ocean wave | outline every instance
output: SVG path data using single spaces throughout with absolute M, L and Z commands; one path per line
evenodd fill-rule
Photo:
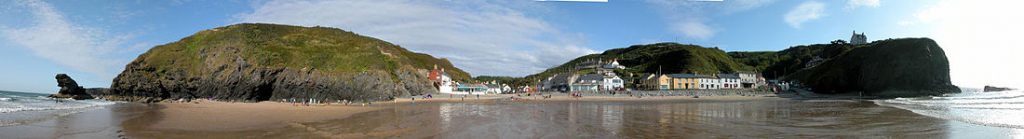
M 967 96 L 947 97 L 931 97 L 931 99 L 942 100 L 967 100 L 986 99 L 1009 99 L 1020 98 L 1024 97 L 1024 95 L 1020 94 L 1008 94 L 1006 95 L 997 95 L 977 96 Z
M 15 99 L 12 98 L 4 97 L 0 97 L 0 101 L 11 101 Z
M 952 94 L 944 96 L 928 97 L 902 98 L 879 100 L 874 100 L 875 104 L 908 110 L 922 115 L 973 124 L 986 126 L 1001 127 L 1024 129 L 1024 118 L 1018 115 L 1024 115 L 1024 92 L 967 92 L 969 93 Z
M 27 111 L 59 110 L 79 109 L 110 105 L 117 103 L 115 102 L 106 101 L 98 100 L 79 100 L 75 101 L 66 101 L 59 103 L 44 102 L 42 103 L 34 102 L 24 103 L 14 102 L 10 102 L 0 103 L 0 113 L 5 113 Z

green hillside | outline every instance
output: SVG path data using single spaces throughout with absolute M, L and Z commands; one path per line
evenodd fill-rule
M 855 47 L 839 40 L 829 44 L 818 44 L 794 46 L 777 52 L 768 51 L 746 52 L 728 52 L 729 55 L 739 62 L 753 67 L 753 69 L 761 73 L 767 78 L 773 79 L 787 75 L 798 71 L 804 69 L 806 64 L 811 61 L 815 56 L 819 56 L 822 59 L 828 59 L 836 56 Z
M 635 45 L 625 48 L 611 49 L 599 54 L 593 54 L 580 57 L 540 73 L 532 75 L 526 77 L 526 79 L 535 80 L 548 77 L 556 73 L 575 71 L 574 66 L 579 63 L 589 60 L 600 60 L 617 59 L 623 65 L 628 67 L 624 70 L 615 71 L 625 78 L 630 73 L 636 75 L 661 72 L 664 73 L 698 73 L 702 74 L 725 73 L 730 73 L 738 71 L 754 70 L 749 66 L 738 62 L 723 51 L 717 48 L 708 48 L 695 45 L 690 45 L 666 42 L 668 43 L 661 43 L 641 45 Z
M 436 66 L 443 68 L 456 80 L 468 80 L 470 75 L 451 64 L 448 60 L 435 58 L 427 54 L 415 53 L 388 42 L 335 28 L 245 23 L 204 30 L 175 42 L 154 47 L 131 62 L 113 81 L 108 99 L 148 102 L 175 99 L 207 98 L 229 100 L 258 101 L 303 98 L 331 100 L 388 100 L 396 97 L 431 93 L 437 91 L 427 78 L 429 70 Z
M 376 70 L 393 70 L 399 65 L 409 65 L 421 69 L 430 69 L 435 64 L 446 69 L 453 78 L 461 80 L 469 79 L 469 74 L 455 67 L 445 59 L 440 59 L 424 54 L 412 52 L 393 44 L 374 38 L 361 35 L 335 28 L 321 27 L 306 27 L 266 24 L 238 24 L 202 31 L 176 42 L 155 47 L 140 57 L 155 67 L 157 71 L 163 72 L 170 68 L 185 68 L 192 74 L 197 74 L 206 65 L 220 65 L 227 61 L 217 61 L 230 58 L 213 58 L 220 55 L 206 55 L 212 51 L 228 51 L 237 53 L 254 66 L 272 68 L 303 68 L 334 73 L 352 73 Z

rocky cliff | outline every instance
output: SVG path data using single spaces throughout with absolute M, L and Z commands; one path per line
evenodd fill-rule
M 425 54 L 411 52 L 394 44 L 334 28 L 293 26 L 266 24 L 239 24 L 202 31 L 173 43 L 157 46 L 137 58 L 126 66 L 124 71 L 115 78 L 107 95 L 107 99 L 149 102 L 171 99 L 211 98 L 221 100 L 254 101 L 276 100 L 295 98 L 302 99 L 371 101 L 392 99 L 397 96 L 415 95 L 436 92 L 426 78 L 427 70 L 436 65 L 446 69 L 456 80 L 469 78 L 469 74 L 460 70 L 444 59 L 438 59 Z
M 960 92 L 959 88 L 951 84 L 949 74 L 949 65 L 945 53 L 933 40 L 926 38 L 909 38 L 905 39 L 895 39 L 872 42 L 868 45 L 856 46 L 849 50 L 838 52 L 836 56 L 825 60 L 821 64 L 809 69 L 802 70 L 787 76 L 788 80 L 796 80 L 813 89 L 814 92 L 823 93 L 866 92 L 866 94 L 885 97 L 897 97 L 938 95 L 946 93 Z

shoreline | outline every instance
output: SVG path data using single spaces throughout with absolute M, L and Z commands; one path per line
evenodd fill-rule
M 660 105 L 730 105 L 734 102 L 745 103 L 808 103 L 801 100 L 833 100 L 837 99 L 808 98 L 802 97 L 797 93 L 790 92 L 778 94 L 770 93 L 763 93 L 755 95 L 740 95 L 730 94 L 693 97 L 688 95 L 665 96 L 649 94 L 645 95 L 609 94 L 589 93 L 579 97 L 573 97 L 568 93 L 546 93 L 542 95 L 502 94 L 480 95 L 444 95 L 425 100 L 422 96 L 402 97 L 389 101 L 377 101 L 368 106 L 363 103 L 353 103 L 349 105 L 335 103 L 315 104 L 307 106 L 299 104 L 269 101 L 256 102 L 233 102 L 202 100 L 195 100 L 191 102 L 179 102 L 167 101 L 155 103 L 120 102 L 114 106 L 108 106 L 103 110 L 111 112 L 101 112 L 91 111 L 75 114 L 69 117 L 82 117 L 76 115 L 97 115 L 94 113 L 104 113 L 122 115 L 111 118 L 112 123 L 81 123 L 57 126 L 52 128 L 89 126 L 106 126 L 102 132 L 88 133 L 66 133 L 44 136 L 73 137 L 122 136 L 136 138 L 193 138 L 199 135 L 205 138 L 243 138 L 276 137 L 280 135 L 290 135 L 332 137 L 318 134 L 332 133 L 340 131 L 363 135 L 362 137 L 378 137 L 370 134 L 378 132 L 374 124 L 363 126 L 367 122 L 358 120 L 368 118 L 366 114 L 375 115 L 382 113 L 393 113 L 399 110 L 418 109 L 437 109 L 430 106 L 447 105 L 442 103 L 482 104 L 487 105 L 498 104 L 513 107 L 534 106 L 540 105 L 555 106 L 565 102 L 585 102 L 580 104 L 593 105 L 649 104 Z M 324 123 L 337 124 L 351 124 L 342 129 L 323 127 Z M 40 127 L 15 127 L 20 130 Z M 396 133 L 388 136 L 406 136 Z M 930 117 L 926 115 L 914 114 L 918 116 Z M 607 104 L 603 104 L 599 102 L 614 102 Z M 840 98 L 844 100 L 859 100 Z M 404 114 L 423 115 L 413 113 Z M 362 134 L 363 130 L 370 130 Z

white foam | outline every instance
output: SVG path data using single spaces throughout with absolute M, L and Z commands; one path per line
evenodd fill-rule
M 35 100 L 23 101 L 23 99 L 19 99 L 15 101 L 0 101 L 0 113 L 4 113 L 26 111 L 56 110 L 76 109 L 80 109 L 94 107 L 110 105 L 115 104 L 115 102 L 106 101 L 98 100 L 65 100 L 61 102 L 47 101 Z
M 1009 91 L 1005 92 L 972 92 L 955 94 L 939 97 L 905 98 L 898 98 L 886 100 L 879 100 L 873 101 L 878 105 L 894 107 L 909 110 L 916 113 L 928 116 L 945 119 L 986 126 L 1014 128 L 1024 129 L 1024 117 L 1019 116 L 1024 114 L 1024 92 Z

